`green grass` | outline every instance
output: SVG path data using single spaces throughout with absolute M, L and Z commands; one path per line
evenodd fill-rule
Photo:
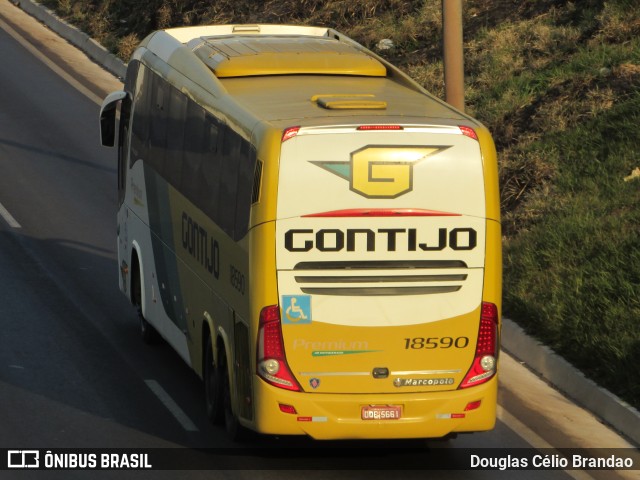
M 640 150 L 637 146 L 640 117 L 640 92 L 636 92 L 623 102 L 570 129 L 549 135 L 536 143 L 535 148 L 542 149 L 546 158 L 558 167 L 553 179 L 553 191 L 534 220 L 505 242 L 505 302 L 509 314 L 518 319 L 525 328 L 586 372 L 592 378 L 637 406 L 640 393 L 637 370 L 632 367 L 640 362 L 640 189 L 640 180 L 627 181 L 623 180 L 640 164 Z
M 499 153 L 505 257 L 505 313 L 604 386 L 640 409 L 640 376 L 634 366 L 640 363 L 640 179 L 624 181 L 640 163 L 640 11 L 637 0 L 494 0 L 464 0 L 466 92 L 468 112 L 485 123 L 493 133 Z M 43 0 L 50 6 L 126 60 L 143 37 L 156 28 L 211 23 L 281 23 L 326 25 L 339 30 L 373 49 L 381 38 L 392 38 L 397 48 L 379 53 L 400 66 L 433 93 L 443 97 L 440 18 L 440 2 L 421 0 L 218 0 L 212 3 L 198 0 Z

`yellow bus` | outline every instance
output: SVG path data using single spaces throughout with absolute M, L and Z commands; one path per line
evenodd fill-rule
M 120 288 L 138 309 L 143 339 L 164 338 L 203 380 L 208 418 L 223 424 L 234 439 L 247 429 L 266 434 L 307 435 L 316 439 L 432 438 L 491 429 L 495 424 L 501 304 L 501 235 L 496 151 L 486 127 L 437 99 L 388 62 L 342 34 L 327 28 L 277 25 L 226 25 L 177 28 L 154 32 L 143 41 L 129 62 L 123 90 L 108 95 L 100 112 L 102 144 L 118 147 L 119 210 L 117 235 Z

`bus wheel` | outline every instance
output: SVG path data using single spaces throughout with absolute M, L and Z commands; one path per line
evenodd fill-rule
M 158 343 L 159 339 L 159 335 L 155 328 L 147 322 L 142 313 L 142 299 L 141 292 L 140 275 L 137 269 L 133 270 L 135 274 L 133 275 L 131 289 L 132 287 L 132 295 L 133 303 L 136 307 L 139 321 L 141 335 L 144 343 L 150 345 Z
M 222 355 L 220 367 L 223 383 L 223 396 L 224 414 L 225 426 L 228 438 L 234 441 L 241 441 L 247 439 L 248 435 L 248 430 L 240 424 L 238 419 L 233 411 L 231 401 L 231 394 L 229 373 L 226 363 L 226 357 Z
M 158 343 L 159 339 L 159 335 L 156 329 L 146 321 L 143 316 L 140 307 L 138 307 L 138 315 L 140 323 L 140 330 L 142 339 L 145 344 L 149 345 L 153 345 Z
M 222 386 L 220 371 L 215 364 L 211 338 L 212 337 L 208 336 L 206 345 L 204 369 L 203 373 L 205 386 L 206 414 L 210 422 L 214 424 L 222 424 L 224 417 Z

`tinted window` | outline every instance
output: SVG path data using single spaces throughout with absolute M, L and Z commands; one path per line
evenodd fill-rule
M 222 151 L 220 156 L 221 164 L 219 198 L 219 224 L 230 236 L 235 237 L 235 214 L 237 198 L 237 187 L 241 145 L 242 141 L 241 137 L 230 129 L 226 129 L 222 143 Z
M 254 182 L 260 182 L 260 175 L 256 175 L 256 151 L 249 142 L 243 141 L 241 145 L 238 169 L 238 177 L 236 199 L 235 223 L 234 238 L 241 238 L 247 233 L 250 217 L 250 211 L 254 195 L 254 188 L 259 188 L 259 184 L 254 187 Z
M 144 159 L 151 164 L 156 170 L 162 174 L 164 173 L 164 163 L 166 152 L 166 146 L 168 119 L 169 87 L 166 82 L 156 75 L 152 75 L 151 102 L 150 108 L 149 131 L 149 147 L 148 156 Z
M 220 206 L 218 200 L 218 194 L 221 182 L 220 177 L 221 173 L 220 158 L 218 146 L 220 134 L 219 123 L 211 115 L 205 115 L 204 126 L 202 172 L 198 192 L 199 201 L 202 209 L 222 227 L 226 232 L 227 230 L 224 225 L 220 224 L 219 218 Z
M 141 68 L 138 77 L 138 90 L 135 98 L 132 143 L 132 165 L 135 160 L 142 158 L 173 186 L 178 189 L 198 208 L 204 212 L 230 236 L 237 240 L 247 233 L 251 206 L 256 160 L 255 149 L 248 141 L 207 112 L 200 106 L 146 68 Z
M 166 143 L 166 153 L 164 169 L 164 174 L 168 181 L 177 188 L 180 188 L 183 168 L 183 152 L 185 141 L 185 120 L 187 116 L 187 98 L 175 88 L 171 88 L 169 92 L 169 100 L 167 120 Z
M 130 166 L 138 159 L 146 159 L 148 146 L 149 132 L 149 110 L 152 84 L 151 86 L 149 75 L 150 71 L 144 67 L 139 69 L 137 81 L 137 88 L 135 92 L 131 145 Z
M 204 110 L 192 101 L 188 101 L 186 112 L 183 152 L 181 186 L 188 198 L 195 202 L 194 193 L 186 193 L 195 190 L 201 176 L 201 168 L 204 155 L 204 147 L 205 115 Z

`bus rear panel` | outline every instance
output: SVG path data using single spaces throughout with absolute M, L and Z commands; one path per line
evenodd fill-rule
M 270 339 L 258 338 L 257 405 L 265 409 L 256 415 L 260 432 L 304 433 L 316 438 L 381 438 L 443 436 L 452 432 L 488 430 L 494 426 L 496 408 L 499 299 L 484 291 L 487 273 L 484 259 L 499 252 L 500 231 L 498 222 L 487 218 L 482 153 L 479 138 L 468 130 L 450 126 L 382 124 L 299 128 L 284 132 L 279 165 L 275 252 L 278 304 L 264 308 L 280 322 L 280 331 L 270 334 L 274 339 L 280 334 L 283 354 L 277 365 L 259 351 Z

